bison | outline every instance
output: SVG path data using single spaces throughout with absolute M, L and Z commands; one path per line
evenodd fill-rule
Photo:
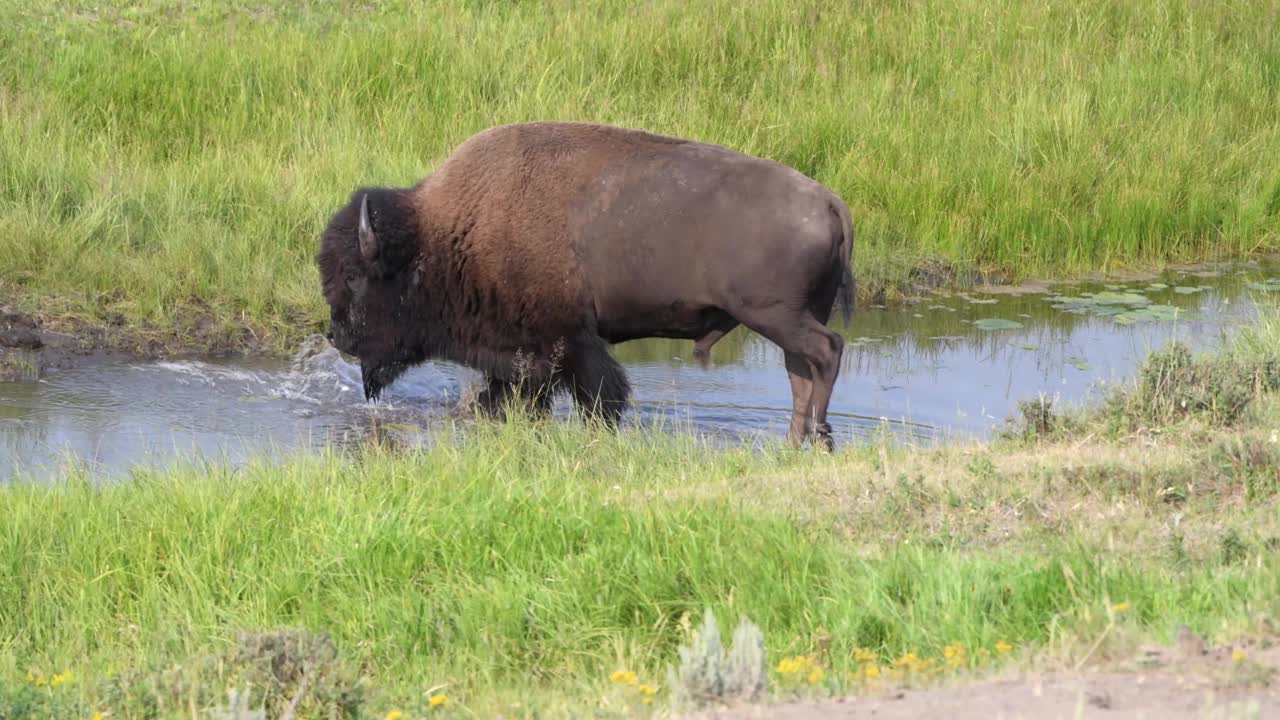
M 501 415 L 503 404 L 519 396 L 537 412 L 545 412 L 558 388 L 568 390 L 583 415 L 615 428 L 631 394 L 626 375 L 609 351 L 610 344 L 649 336 L 693 340 L 695 356 L 704 367 L 713 344 L 741 323 L 782 348 L 794 398 L 789 440 L 799 448 L 807 438 L 834 448 L 827 413 L 845 341 L 825 325 L 838 300 L 846 319 L 852 314 L 855 282 L 850 263 L 854 237 L 849 208 L 835 193 L 790 167 L 714 145 L 613 126 L 573 122 L 529 122 L 492 127 L 465 140 L 434 172 L 409 188 L 366 187 L 355 190 L 324 228 L 316 261 L 331 314 L 330 342 L 359 361 L 366 400 L 374 399 L 407 368 L 428 359 L 442 359 L 478 369 L 486 384 L 475 400 L 483 411 Z

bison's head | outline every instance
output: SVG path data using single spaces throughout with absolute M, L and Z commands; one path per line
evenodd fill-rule
M 422 342 L 413 322 L 416 259 L 421 248 L 413 209 L 402 192 L 384 189 L 358 189 L 347 204 L 334 214 L 322 236 L 318 262 L 324 294 L 332 315 L 329 338 L 337 349 L 360 359 L 365 397 L 373 400 L 408 367 L 423 360 Z

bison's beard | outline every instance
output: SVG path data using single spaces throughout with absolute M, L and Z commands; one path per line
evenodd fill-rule
M 361 368 L 364 393 L 367 401 L 378 399 L 384 388 L 393 383 L 407 368 L 407 364 L 402 362 L 386 362 L 372 365 L 362 362 Z

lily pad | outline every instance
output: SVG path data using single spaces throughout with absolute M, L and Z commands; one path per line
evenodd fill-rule
M 1158 291 L 1167 289 L 1168 285 L 1164 283 L 1155 282 L 1148 285 L 1147 289 L 1151 291 Z
M 975 305 L 986 305 L 995 304 L 999 301 L 995 299 L 969 299 L 968 302 Z
M 974 326 L 981 330 L 990 331 L 1015 329 L 1022 328 L 1023 324 L 1019 322 L 1001 318 L 985 318 L 973 322 Z
M 926 309 L 933 310 L 940 310 L 950 312 L 956 312 L 956 309 L 948 306 L 940 305 L 931 305 Z
M 1140 294 L 1129 292 L 1108 292 L 1084 293 L 1079 296 L 1057 296 L 1049 298 L 1055 309 L 1078 314 L 1084 314 L 1104 317 L 1121 314 L 1132 309 L 1149 305 L 1152 300 Z
M 1199 293 L 1209 288 L 1202 286 L 1175 286 L 1173 289 L 1175 293 L 1183 295 L 1189 295 Z
M 1089 296 L 1092 303 L 1103 305 L 1142 305 L 1152 302 L 1143 295 L 1131 292 L 1101 292 Z
M 1275 278 L 1260 282 L 1252 282 L 1247 284 L 1247 287 L 1252 290 L 1265 292 L 1280 291 L 1280 279 Z
M 1039 346 L 1031 344 L 1018 344 L 1017 347 L 1024 350 L 1032 351 L 1036 351 L 1040 349 Z
M 1180 312 L 1179 308 L 1169 305 L 1151 305 L 1140 308 L 1130 310 L 1115 316 L 1115 322 L 1121 324 L 1133 324 L 1141 322 L 1164 321 L 1178 319 Z

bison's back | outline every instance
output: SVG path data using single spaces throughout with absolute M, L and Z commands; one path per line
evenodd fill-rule
M 679 324 L 686 307 L 695 326 L 698 306 L 719 305 L 780 273 L 801 271 L 786 265 L 815 261 L 794 247 L 830 248 L 832 194 L 814 181 L 783 165 L 712 145 L 630 129 L 583 123 L 539 122 L 498 126 L 469 137 L 416 191 L 419 214 L 435 231 L 428 235 L 464 256 L 468 281 L 492 296 L 494 311 L 508 313 L 502 320 L 541 333 L 570 332 L 572 324 L 625 314 L 641 320 L 631 331 L 643 334 L 647 325 Z

